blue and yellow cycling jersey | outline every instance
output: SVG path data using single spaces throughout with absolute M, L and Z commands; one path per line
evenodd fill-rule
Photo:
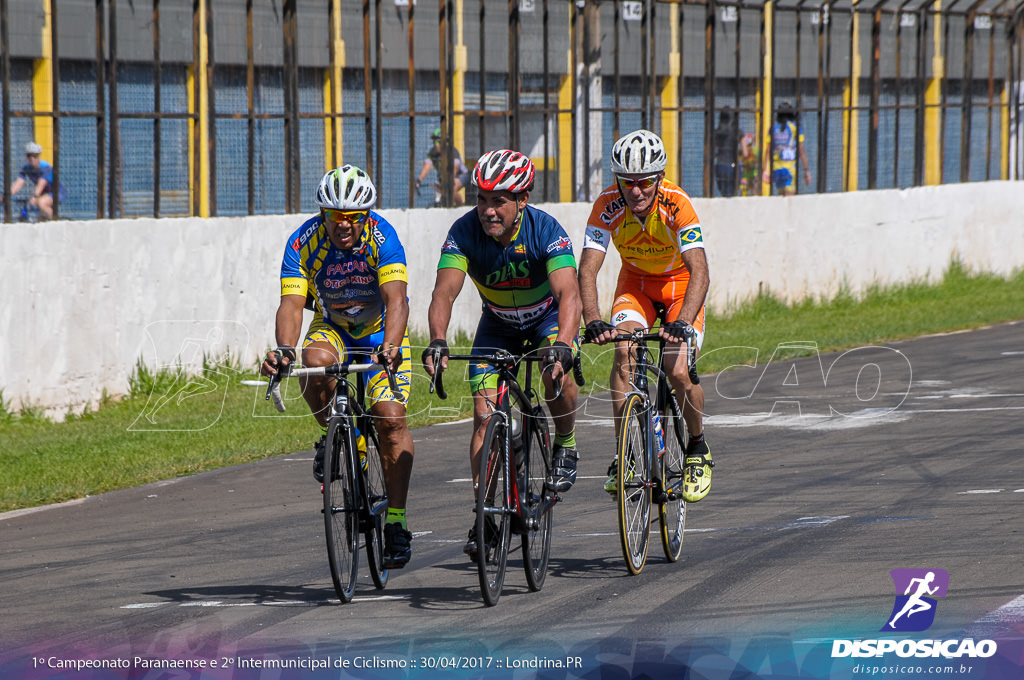
M 454 268 L 468 273 L 481 295 L 484 312 L 517 328 L 533 327 L 555 304 L 547 275 L 558 269 L 576 266 L 571 241 L 560 224 L 549 214 L 528 205 L 509 246 L 505 247 L 483 230 L 476 210 L 471 210 L 453 224 L 443 245 L 438 269 Z
M 281 295 L 313 295 L 315 309 L 330 323 L 354 338 L 362 338 L 382 329 L 384 322 L 384 304 L 379 285 L 392 281 L 408 282 L 404 249 L 392 225 L 377 213 L 370 211 L 360 246 L 349 250 L 339 249 L 332 244 L 319 215 L 307 221 L 292 234 L 285 249 L 281 271 Z

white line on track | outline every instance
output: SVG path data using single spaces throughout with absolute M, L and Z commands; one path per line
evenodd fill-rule
M 968 635 L 975 638 L 990 638 L 1008 633 L 1015 635 L 1020 635 L 1015 631 L 1024 621 L 1024 594 L 982 617 L 969 626 L 964 632 Z
M 339 604 L 339 599 L 324 599 L 320 600 L 276 600 L 240 602 L 209 601 L 205 600 L 176 603 L 172 602 L 159 602 L 137 603 L 122 605 L 120 609 L 149 609 L 166 606 L 217 608 L 230 608 L 264 606 L 304 606 L 326 604 Z M 411 599 L 412 594 L 389 594 L 391 595 L 367 596 L 357 596 L 353 598 L 353 602 L 365 602 Z

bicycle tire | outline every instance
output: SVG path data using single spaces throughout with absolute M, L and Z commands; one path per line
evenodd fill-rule
M 535 592 L 543 587 L 549 562 L 553 516 L 552 492 L 546 488 L 545 481 L 551 470 L 551 453 L 548 420 L 541 407 L 537 407 L 530 416 L 529 422 L 524 424 L 530 436 L 524 443 L 524 469 L 518 473 L 521 508 L 524 521 L 522 540 L 523 562 L 529 589 Z
M 639 574 L 645 565 L 648 552 L 651 514 L 650 461 L 647 448 L 645 419 L 649 417 L 646 411 L 648 406 L 638 393 L 629 394 L 624 405 L 617 441 L 617 497 L 620 541 L 626 565 L 631 574 Z
M 507 566 L 510 543 L 510 511 L 509 504 L 511 481 L 509 477 L 507 427 L 502 417 L 495 413 L 490 419 L 484 438 L 484 445 L 481 451 L 476 510 L 476 533 L 478 545 L 476 556 L 480 586 L 484 602 L 489 606 L 496 605 L 500 597 Z M 487 518 L 492 519 L 495 529 L 487 530 Z
M 333 417 L 330 422 L 325 445 L 324 464 L 325 477 L 323 489 L 323 510 L 330 571 L 336 592 L 342 603 L 350 602 L 354 592 L 358 568 L 359 526 L 360 504 L 358 482 L 348 455 L 348 430 L 344 427 L 342 417 Z
M 676 562 L 681 555 L 686 517 L 686 504 L 682 496 L 682 486 L 685 456 L 686 426 L 676 399 L 670 390 L 662 419 L 663 434 L 666 450 L 660 461 L 660 475 L 662 491 L 665 497 L 659 504 L 659 516 L 662 544 L 666 558 L 669 562 Z
M 390 571 L 384 567 L 384 539 L 383 532 L 388 506 L 388 500 L 380 455 L 379 440 L 375 429 L 371 423 L 371 417 L 363 418 L 361 431 L 366 441 L 366 466 L 362 473 L 363 487 L 365 491 L 364 520 L 364 533 L 370 574 L 375 586 L 378 590 L 385 589 Z

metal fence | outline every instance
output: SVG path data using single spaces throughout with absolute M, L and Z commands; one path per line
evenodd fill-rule
M 757 161 L 749 193 L 768 193 L 772 186 L 759 180 L 774 114 L 783 100 L 797 109 L 813 181 L 806 183 L 797 171 L 797 192 L 832 192 L 1021 177 L 1023 0 L 778 0 L 766 2 L 695 0 L 57 0 L 0 0 L 0 169 L 6 222 L 17 216 L 8 188 L 24 162 L 21 150 L 30 139 L 41 144 L 64 195 L 56 214 L 70 218 L 191 215 L 210 216 L 313 211 L 312 192 L 323 171 L 347 161 L 369 169 L 378 186 L 381 208 L 422 207 L 433 203 L 433 192 L 418 192 L 414 184 L 437 128 L 442 130 L 441 156 L 427 177 L 452 205 L 455 152 L 470 162 L 489 148 L 514 147 L 533 157 L 539 172 L 532 201 L 590 200 L 611 181 L 606 156 L 616 136 L 641 126 L 660 132 L 671 154 L 668 175 L 694 196 L 718 195 L 715 127 L 724 109 L 734 111 L 740 133 L 752 133 Z

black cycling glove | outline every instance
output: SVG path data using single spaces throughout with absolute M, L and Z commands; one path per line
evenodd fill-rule
M 584 338 L 586 342 L 594 342 L 598 336 L 606 332 L 615 332 L 615 327 L 611 324 L 601 319 L 587 323 L 584 334 Z
M 277 347 L 274 351 L 278 359 L 278 372 L 281 377 L 288 375 L 297 356 L 295 348 L 287 345 L 282 345 Z M 287 358 L 287 362 L 280 361 Z
M 436 339 L 431 342 L 423 351 L 421 355 L 421 362 L 425 367 L 427 357 L 430 356 L 433 360 L 435 371 L 440 369 L 440 361 L 442 357 L 446 357 L 450 355 L 448 343 L 443 339 Z
M 564 342 L 557 341 L 542 349 L 542 366 L 546 368 L 556 363 L 561 364 L 563 371 L 567 374 L 571 369 L 574 361 L 572 349 Z
M 662 329 L 674 340 L 682 341 L 695 336 L 695 332 L 692 326 L 681 321 L 674 321 L 662 325 Z

